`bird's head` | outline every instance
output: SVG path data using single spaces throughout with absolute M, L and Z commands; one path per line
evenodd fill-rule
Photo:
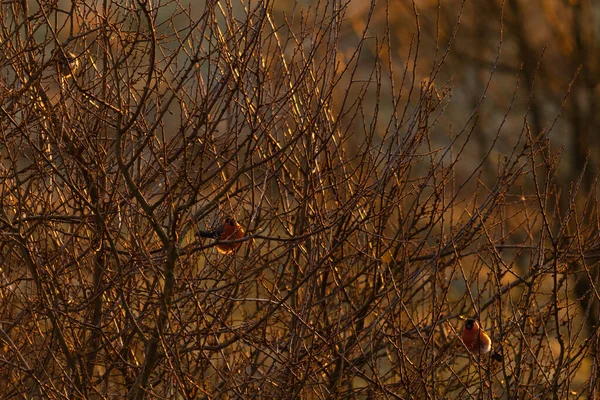
M 236 226 L 236 220 L 234 218 L 230 217 L 229 217 L 225 219 L 225 224 L 229 225 L 230 226 Z
M 465 324 L 465 329 L 468 330 L 473 330 L 475 327 L 475 330 L 478 326 L 478 325 L 475 319 L 468 319 Z

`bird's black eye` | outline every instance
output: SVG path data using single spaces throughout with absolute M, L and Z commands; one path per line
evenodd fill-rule
M 465 329 L 469 330 L 473 329 L 474 323 L 474 321 L 472 320 L 467 320 L 466 324 L 465 325 Z

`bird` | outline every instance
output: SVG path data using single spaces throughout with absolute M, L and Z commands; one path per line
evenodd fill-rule
M 57 67 L 59 75 L 65 78 L 69 78 L 76 74 L 79 68 L 79 61 L 76 55 L 70 51 L 62 49 L 58 49 L 56 52 Z
M 215 229 L 208 231 L 198 230 L 198 236 L 208 238 L 212 238 L 217 240 L 215 245 L 218 251 L 223 254 L 230 254 L 236 251 L 241 245 L 240 239 L 244 238 L 245 234 L 243 227 L 233 218 L 229 217 L 224 219 L 223 223 Z
M 480 327 L 478 323 L 475 319 L 467 319 L 464 328 L 462 336 L 462 341 L 470 352 L 474 354 L 485 354 L 491 352 L 492 348 L 492 341 L 487 333 L 482 329 Z M 491 355 L 494 360 L 501 362 L 503 358 L 501 354 L 496 351 Z

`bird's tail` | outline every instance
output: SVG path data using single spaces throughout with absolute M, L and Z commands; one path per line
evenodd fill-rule
M 207 231 L 201 230 L 197 230 L 196 232 L 197 236 L 205 238 L 219 239 L 221 233 L 216 230 Z
M 502 362 L 503 358 L 503 356 L 501 350 L 497 350 L 493 352 L 491 356 L 493 359 L 499 362 Z

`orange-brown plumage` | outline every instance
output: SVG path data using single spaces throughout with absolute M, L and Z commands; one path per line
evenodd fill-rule
M 492 341 L 485 331 L 481 329 L 477 321 L 473 319 L 468 319 L 465 324 L 462 337 L 463 342 L 469 351 L 474 354 L 485 354 L 490 352 L 492 348 Z M 495 360 L 500 361 L 502 360 L 502 355 L 496 352 L 491 355 Z
M 239 223 L 234 218 L 226 218 L 221 226 L 211 231 L 198 231 L 198 236 L 217 239 L 216 248 L 220 253 L 227 254 L 234 252 L 240 247 L 242 243 L 240 239 L 244 238 L 245 232 Z

